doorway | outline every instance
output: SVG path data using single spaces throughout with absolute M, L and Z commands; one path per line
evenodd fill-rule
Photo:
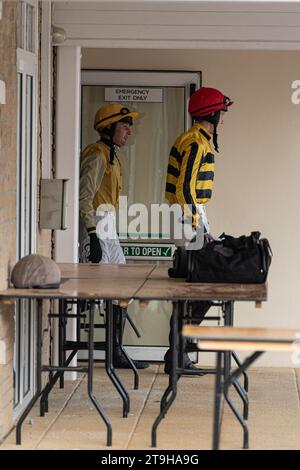
M 98 140 L 99 136 L 93 128 L 94 117 L 98 108 L 106 101 L 119 102 L 139 112 L 140 118 L 136 123 L 129 144 L 119 151 L 122 168 L 122 194 L 127 196 L 128 207 L 137 203 L 144 204 L 148 209 L 148 214 L 151 214 L 151 205 L 164 203 L 165 184 L 169 152 L 171 147 L 178 135 L 186 130 L 192 124 L 186 107 L 191 93 L 201 86 L 201 73 L 195 72 L 115 71 L 98 71 L 84 70 L 81 77 L 81 95 L 82 99 L 81 118 L 81 151 L 89 144 Z M 151 301 L 146 308 L 141 309 L 137 302 L 132 302 L 128 308 L 129 314 L 141 335 L 139 339 L 127 321 L 124 337 L 124 343 L 129 350 L 131 357 L 138 359 L 162 360 L 168 344 L 169 322 L 171 311 L 171 304 L 167 302 Z M 153 232 L 149 215 L 148 230 L 140 232 L 129 230 L 125 233 L 119 230 L 120 241 L 128 263 L 154 262 L 161 264 L 170 265 L 174 248 L 169 239 L 169 234 L 160 230 Z M 97 339 L 101 340 L 101 330 L 99 330 Z M 97 352 L 98 356 L 102 358 L 102 352 Z

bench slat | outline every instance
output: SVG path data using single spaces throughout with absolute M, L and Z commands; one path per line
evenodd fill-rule
M 300 330 L 296 329 L 251 328 L 228 327 L 204 327 L 193 325 L 185 325 L 183 329 L 183 336 L 199 340 L 197 344 L 199 349 L 226 350 L 244 350 L 267 351 L 288 351 L 300 349 Z

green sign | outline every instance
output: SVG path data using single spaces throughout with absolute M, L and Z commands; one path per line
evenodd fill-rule
M 162 259 L 166 260 L 168 259 L 172 259 L 175 248 L 175 246 L 170 244 L 143 244 L 125 243 L 121 243 L 124 255 L 128 259 L 135 259 L 139 258 L 148 259 L 158 259 L 156 260 Z

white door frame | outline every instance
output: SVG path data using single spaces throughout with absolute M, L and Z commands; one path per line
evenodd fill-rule
M 80 148 L 80 103 L 81 99 L 80 78 L 81 51 L 80 47 L 66 47 L 62 46 L 58 48 L 56 106 L 56 142 L 55 153 L 56 157 L 55 172 L 55 178 L 68 179 L 67 186 L 67 203 L 66 220 L 67 230 L 55 231 L 55 260 L 59 262 L 78 262 L 78 233 L 79 223 L 78 219 L 79 203 L 79 170 Z
M 78 262 L 78 237 L 79 221 L 78 217 L 79 209 L 79 172 L 80 150 L 80 112 L 81 92 L 80 85 L 81 51 L 80 46 L 68 47 L 60 46 L 57 50 L 57 77 L 56 100 L 56 119 L 55 178 L 68 179 L 67 186 L 67 191 L 66 230 L 55 231 L 55 240 L 54 257 L 57 262 Z M 76 340 L 76 319 L 69 319 L 68 323 L 67 334 L 70 340 Z M 76 379 L 76 373 L 66 373 L 66 379 Z M 77 362 L 75 358 L 70 364 L 75 367 Z M 54 338 L 58 338 L 57 333 Z

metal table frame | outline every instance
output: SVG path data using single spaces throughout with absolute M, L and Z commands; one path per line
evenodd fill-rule
M 44 416 L 45 412 L 48 412 L 48 397 L 50 392 L 58 380 L 60 381 L 60 388 L 64 388 L 64 371 L 70 371 L 70 368 L 65 370 L 64 367 L 68 366 L 76 355 L 79 350 L 88 350 L 88 344 L 80 340 L 79 326 L 77 321 L 77 337 L 76 341 L 66 341 L 66 319 L 75 317 L 78 321 L 81 317 L 80 309 L 78 314 L 67 314 L 66 311 L 67 304 L 73 304 L 75 301 L 60 299 L 59 304 L 60 306 L 58 315 L 54 314 L 47 315 L 50 317 L 59 318 L 59 365 L 63 367 L 59 371 L 56 367 L 56 374 L 52 377 L 42 391 L 40 405 L 40 415 Z M 107 374 L 118 392 L 123 402 L 123 417 L 127 417 L 130 410 L 130 398 L 128 392 L 114 369 L 112 357 L 113 353 L 113 313 L 111 301 L 106 301 L 106 321 L 104 325 L 105 333 L 105 342 L 94 342 L 94 350 L 101 348 L 105 353 L 105 367 Z M 139 385 L 139 376 L 136 368 L 134 364 L 121 343 L 120 345 L 122 352 L 127 359 L 134 374 L 134 389 L 138 389 Z M 66 355 L 66 351 L 71 351 L 67 359 Z M 93 305 L 98 304 L 96 300 Z
M 169 382 L 162 396 L 160 403 L 160 411 L 152 426 L 151 437 L 151 446 L 156 448 L 157 442 L 157 429 L 162 420 L 166 415 L 177 395 L 177 387 L 178 381 L 182 374 L 186 372 L 178 362 L 178 349 L 181 353 L 183 349 L 181 330 L 184 319 L 185 307 L 187 301 L 216 301 L 222 303 L 224 316 L 224 324 L 232 327 L 234 319 L 234 301 L 248 301 L 261 302 L 267 299 L 267 288 L 266 284 L 228 284 L 188 283 L 183 280 L 175 279 L 170 279 L 161 275 L 155 278 L 155 270 L 153 275 L 149 279 L 138 291 L 135 298 L 142 300 L 170 300 L 173 304 L 172 327 L 173 332 L 170 343 L 172 365 L 169 377 Z M 248 377 L 245 370 L 243 370 L 244 383 L 241 385 L 237 378 L 233 381 L 233 385 L 242 401 L 243 405 L 243 421 L 248 418 L 249 405 L 248 394 Z M 232 351 L 226 351 L 224 354 L 224 366 L 222 370 L 225 380 L 230 376 L 231 370 L 231 358 L 235 361 L 238 367 L 242 367 L 237 355 Z M 227 395 L 226 399 L 235 415 L 238 417 L 238 413 L 233 403 Z M 191 376 L 197 374 L 197 371 L 190 371 Z M 210 372 L 216 374 L 216 370 Z M 162 281 L 166 281 L 164 285 Z
M 91 401 L 103 420 L 107 430 L 107 446 L 112 446 L 112 426 L 102 407 L 96 398 L 93 391 L 93 377 L 94 355 L 94 319 L 95 303 L 93 299 L 90 300 L 89 313 L 89 319 L 90 325 L 88 339 L 88 366 L 84 367 L 78 366 L 74 367 L 64 366 L 50 366 L 42 364 L 42 329 L 43 307 L 43 302 L 44 298 L 35 298 L 37 306 L 37 324 L 36 347 L 36 392 L 18 420 L 16 428 L 16 443 L 21 445 L 21 431 L 23 422 L 41 395 L 43 394 L 47 387 L 47 384 L 42 390 L 42 372 L 56 371 L 57 374 L 67 371 L 74 371 L 88 374 L 88 380 L 87 387 L 88 395 Z M 110 346 L 110 341 L 107 341 L 107 350 L 106 361 L 109 368 L 111 367 L 112 355 L 112 349 Z M 108 335 L 112 335 L 112 316 L 109 315 L 110 320 L 108 322 Z M 71 359 L 67 362 L 70 363 Z M 106 302 L 111 303 L 111 301 Z
M 170 345 L 172 361 L 171 371 L 169 375 L 169 383 L 165 391 L 162 396 L 160 404 L 160 411 L 152 426 L 151 437 L 151 447 L 157 447 L 157 430 L 160 423 L 170 408 L 176 397 L 177 393 L 177 387 L 178 381 L 182 374 L 197 375 L 202 369 L 188 372 L 183 369 L 182 364 L 178 364 L 178 349 L 180 353 L 179 356 L 182 357 L 183 349 L 183 338 L 181 334 L 184 319 L 185 307 L 186 301 L 173 302 L 172 327 L 172 335 Z M 248 387 L 249 381 L 247 373 L 244 369 L 241 373 L 245 379 L 243 385 L 236 379 L 232 382 L 243 403 L 243 417 L 245 421 L 248 417 L 249 410 Z M 232 357 L 239 367 L 241 364 L 238 357 L 234 351 L 226 351 L 224 354 L 224 367 L 221 371 L 225 378 L 229 377 L 231 369 L 231 359 Z M 222 304 L 224 315 L 224 325 L 229 326 L 233 326 L 234 316 L 234 301 L 227 301 Z M 233 411 L 235 415 L 239 415 L 238 411 L 227 393 L 226 399 L 230 407 Z M 207 373 L 216 374 L 216 369 L 209 369 Z
M 221 425 L 221 406 L 223 397 L 230 407 L 243 429 L 243 449 L 249 449 L 249 435 L 247 417 L 241 415 L 237 409 L 233 408 L 231 403 L 228 399 L 228 395 L 230 387 L 235 385 L 238 379 L 264 352 L 271 351 L 300 351 L 299 341 L 300 333 L 299 329 L 245 328 L 223 327 L 222 329 L 197 326 L 186 326 L 183 331 L 183 336 L 197 341 L 198 350 L 205 350 L 208 345 L 216 354 L 216 372 L 214 398 L 214 407 L 213 430 L 212 447 L 214 451 L 219 449 Z M 229 371 L 227 375 L 223 373 L 222 362 L 228 352 L 233 348 L 239 351 L 254 351 L 249 355 L 234 369 Z
M 21 445 L 21 432 L 23 422 L 41 395 L 40 412 L 42 417 L 48 409 L 48 396 L 55 383 L 66 371 L 83 373 L 87 373 L 88 377 L 87 389 L 89 397 L 105 424 L 107 437 L 106 441 L 108 446 L 112 446 L 112 426 L 102 407 L 93 392 L 93 372 L 95 343 L 94 338 L 94 321 L 95 305 L 100 299 L 106 302 L 106 315 L 105 368 L 108 375 L 123 400 L 123 417 L 127 417 L 130 409 L 130 399 L 127 391 L 116 373 L 113 364 L 113 300 L 118 299 L 128 302 L 134 295 L 137 290 L 142 286 L 146 279 L 147 275 L 134 276 L 129 280 L 125 278 L 115 265 L 111 266 L 121 281 L 122 294 L 119 293 L 120 286 L 109 282 L 98 289 L 99 280 L 86 276 L 85 281 L 85 287 L 81 288 L 84 279 L 64 279 L 70 283 L 62 283 L 59 289 L 18 289 L 10 288 L 0 292 L 0 300 L 15 299 L 31 299 L 35 301 L 37 306 L 36 362 L 36 389 L 33 397 L 28 404 L 18 420 L 16 428 L 16 443 Z M 74 349 L 68 358 L 60 351 L 58 366 L 51 366 L 42 363 L 42 335 L 43 301 L 52 299 L 59 300 L 60 309 L 58 314 L 49 314 L 59 318 L 59 335 L 61 340 L 64 335 L 65 320 L 69 317 L 74 317 L 78 315 L 68 314 L 64 311 L 64 302 L 68 300 L 87 300 L 89 304 L 89 321 L 90 325 L 87 344 L 83 344 L 88 350 L 88 366 L 69 366 L 78 349 Z M 42 388 L 42 372 L 55 372 L 54 377 Z M 107 265 L 102 272 L 107 273 Z

